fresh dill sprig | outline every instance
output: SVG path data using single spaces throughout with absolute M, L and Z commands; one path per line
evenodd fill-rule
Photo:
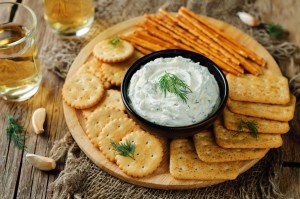
M 247 121 L 241 120 L 237 127 L 237 133 L 241 133 L 243 129 L 244 128 L 245 128 L 249 129 L 250 133 L 252 136 L 253 137 L 256 139 L 258 139 L 258 126 L 256 122 L 257 121 L 252 120 L 254 121 Z
M 117 38 L 115 38 L 111 40 L 110 42 L 115 48 L 121 41 L 121 40 Z
M 116 144 L 112 139 L 111 142 L 112 147 L 113 145 L 114 150 L 118 152 L 119 155 L 132 158 L 134 160 L 135 160 L 134 155 L 135 150 L 136 146 L 135 144 L 128 140 L 126 140 L 126 143 L 124 143 Z
M 24 149 L 25 145 L 24 143 L 25 139 L 25 135 L 23 133 L 22 135 L 23 127 L 19 124 L 18 124 L 16 120 L 11 115 L 7 115 L 7 119 L 9 123 L 9 125 L 6 130 L 8 138 L 14 142 L 16 146 L 20 149 Z
M 166 72 L 165 73 L 165 74 L 159 78 L 159 81 L 156 86 L 158 86 L 164 93 L 166 97 L 166 92 L 169 92 L 174 94 L 183 100 L 183 102 L 187 103 L 187 98 L 188 100 L 187 94 L 192 93 L 192 91 L 188 85 L 182 80 L 177 76 L 173 74 Z
M 266 30 L 270 37 L 273 38 L 273 37 L 277 38 L 281 36 L 283 32 L 283 30 L 281 26 L 276 24 L 272 22 L 269 22 L 266 26 Z

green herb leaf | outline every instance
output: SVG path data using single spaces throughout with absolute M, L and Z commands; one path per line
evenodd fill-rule
M 135 160 L 134 155 L 135 150 L 136 146 L 135 144 L 130 141 L 126 140 L 126 142 L 124 145 L 123 143 L 117 144 L 112 140 L 111 139 L 111 144 L 113 147 L 115 151 L 117 151 L 119 155 L 132 158 L 134 160 Z
M 117 38 L 115 38 L 111 40 L 110 42 L 115 48 L 121 41 L 121 40 Z
M 187 103 L 187 98 L 188 100 L 187 94 L 192 93 L 192 92 L 189 86 L 182 80 L 177 76 L 173 74 L 167 72 L 166 71 L 164 75 L 160 77 L 159 82 L 155 85 L 157 86 L 161 89 L 160 90 L 164 92 L 164 93 L 166 97 L 166 92 L 169 92 L 174 94 L 183 100 L 183 102 Z
M 281 36 L 283 32 L 283 30 L 281 26 L 279 25 L 274 24 L 273 22 L 269 22 L 266 27 L 266 30 L 270 37 L 275 37 L 277 38 Z
M 11 115 L 7 115 L 7 119 L 9 123 L 9 125 L 6 130 L 7 134 L 9 139 L 12 140 L 19 149 L 24 149 L 25 145 L 24 143 L 25 139 L 25 135 L 23 133 L 22 135 L 23 127 L 19 124 L 18 124 L 16 120 Z
M 241 133 L 244 127 L 245 128 L 246 128 L 250 130 L 250 134 L 256 139 L 258 139 L 258 126 L 256 122 L 257 121 L 252 120 L 254 121 L 247 121 L 241 120 L 237 127 L 237 133 Z

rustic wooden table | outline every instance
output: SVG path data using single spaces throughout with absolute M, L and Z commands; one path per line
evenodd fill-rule
M 0 137 L 0 198 L 51 198 L 51 192 L 49 188 L 50 185 L 58 175 L 58 171 L 48 172 L 43 172 L 34 168 L 26 161 L 25 157 L 26 153 L 33 153 L 41 155 L 48 156 L 53 143 L 63 137 L 64 133 L 68 131 L 65 121 L 63 112 L 61 90 L 64 81 L 45 68 L 43 70 L 43 81 L 36 95 L 27 101 L 18 103 L 8 102 L 0 99 L 0 128 L 1 132 Z M 300 197 L 300 139 L 295 138 L 294 134 L 288 134 L 284 136 L 284 143 L 283 147 L 284 155 L 284 163 L 280 180 L 282 191 L 291 197 Z M 23 0 L 22 2 L 32 8 L 35 12 L 38 18 L 37 37 L 37 44 L 39 50 L 49 42 L 56 42 L 57 36 L 50 31 L 43 18 L 43 10 L 42 1 Z M 13 115 L 24 127 L 26 134 L 26 150 L 20 150 L 12 143 L 8 139 L 6 133 L 7 124 L 6 117 L 7 113 Z M 40 135 L 36 135 L 33 130 L 31 123 L 31 118 L 33 111 L 40 107 L 45 107 L 47 114 L 47 118 L 44 126 L 45 130 L 44 134 Z M 8 0 L 0 0 L 1 3 Z M 267 2 L 272 5 L 271 0 Z M 293 30 L 292 24 L 290 29 Z

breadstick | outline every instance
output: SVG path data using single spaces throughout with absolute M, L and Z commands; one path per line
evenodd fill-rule
M 195 27 L 195 26 L 184 18 L 180 16 L 178 16 L 178 25 L 179 25 L 184 28 L 188 31 L 195 35 L 198 35 L 198 38 L 204 42 L 209 44 L 213 47 L 220 50 L 223 54 L 227 55 L 228 58 L 229 56 L 231 60 L 235 60 L 233 62 L 237 64 L 240 64 L 240 61 L 236 59 L 236 58 L 232 55 L 236 53 L 228 50 L 229 49 L 224 48 L 224 46 L 217 42 L 213 40 L 201 31 L 196 28 Z
M 147 41 L 143 40 L 132 35 L 124 36 L 120 35 L 120 39 L 123 39 L 131 43 L 133 43 L 137 45 L 141 46 L 149 50 L 153 51 L 157 51 L 167 49 L 163 47 L 156 44 L 151 43 Z
M 203 37 L 199 37 L 199 35 L 190 33 L 191 32 L 187 31 L 181 27 L 176 23 L 173 23 L 175 25 L 170 25 L 170 23 L 172 23 L 170 20 L 166 20 L 162 18 L 160 18 L 156 17 L 159 19 L 156 19 L 157 23 L 161 24 L 159 25 L 165 26 L 172 30 L 179 35 L 183 36 L 191 41 L 193 41 L 199 44 L 200 45 L 205 45 L 211 48 L 212 51 L 217 54 L 221 53 L 231 61 L 237 65 L 241 64 L 240 63 L 237 59 L 221 48 L 213 42 L 209 41 Z M 242 68 L 238 67 L 241 70 L 242 72 Z M 189 27 L 192 28 L 192 27 L 193 26 Z
M 151 35 L 148 33 L 144 31 L 135 31 L 133 34 L 137 37 L 141 39 L 145 40 L 149 42 L 157 44 L 168 49 L 173 49 L 177 47 L 167 42 L 156 37 Z
M 133 44 L 132 42 L 132 44 L 136 50 L 137 50 L 141 53 L 145 55 L 152 53 L 154 51 L 151 51 L 143 47 L 136 44 Z
M 160 31 L 155 27 L 150 24 L 146 23 L 144 24 L 139 24 L 139 27 L 143 28 L 145 30 L 151 34 L 162 40 L 166 41 L 173 44 L 175 46 L 181 49 L 189 50 L 191 51 L 195 51 L 194 49 L 181 43 L 176 40 L 175 40 L 169 36 L 170 35 L 164 33 Z
M 166 34 L 170 37 L 171 37 L 175 40 L 177 40 L 190 47 L 196 50 L 196 52 L 201 54 L 207 57 L 215 62 L 219 65 L 219 67 L 233 74 L 237 75 L 243 72 L 243 69 L 241 72 L 232 67 L 233 64 L 229 64 L 224 62 L 223 60 L 226 59 L 226 58 L 214 55 L 208 49 L 203 47 L 203 46 L 195 44 L 194 42 L 184 37 L 184 35 L 179 35 L 175 33 L 169 29 L 166 28 L 161 26 L 162 25 L 158 24 L 154 21 L 148 19 L 147 21 L 146 19 L 146 23 L 150 24 L 156 28 L 157 28 L 157 30 Z M 148 24 L 147 27 L 149 26 Z
M 195 36 L 197 39 L 196 41 L 200 44 L 206 43 L 209 47 L 213 48 L 217 51 L 220 51 L 216 53 L 221 53 L 225 55 L 229 60 L 237 65 L 241 64 L 240 63 L 240 61 L 236 58 L 229 52 L 217 43 L 216 42 L 212 40 L 204 34 L 197 31 L 197 29 L 195 29 L 193 25 L 186 21 L 183 23 L 166 11 L 162 9 L 159 9 L 160 13 L 163 14 L 164 18 L 161 20 L 167 23 L 170 23 L 177 24 L 177 29 L 180 28 L 184 34 L 185 35 L 190 35 L 186 33 L 189 33 Z M 241 67 L 237 66 L 242 73 L 243 69 Z
M 221 36 L 223 38 L 231 43 L 235 46 L 239 48 L 243 53 L 241 54 L 249 56 L 249 58 L 258 64 L 258 65 L 263 66 L 266 64 L 265 60 L 250 50 L 239 43 L 228 35 L 222 32 L 217 28 L 210 24 L 200 17 L 200 16 L 184 7 L 181 7 L 179 11 L 180 12 L 186 13 L 188 15 L 192 17 L 209 29 L 214 32 Z
M 260 72 L 257 69 L 247 62 L 246 61 L 243 57 L 238 54 L 234 53 L 233 55 L 239 60 L 244 68 L 252 74 L 255 75 L 256 75 Z M 194 26 L 200 29 L 198 30 L 202 32 L 207 36 L 208 36 L 220 45 L 222 44 L 222 41 L 218 40 L 220 39 L 215 37 L 210 32 L 206 30 L 202 27 L 198 25 L 196 25 Z M 179 21 L 183 21 L 185 24 L 189 24 L 193 23 L 194 25 L 195 21 L 192 19 L 190 19 L 185 16 L 187 15 L 182 15 L 178 17 Z M 226 48 L 228 51 L 233 52 L 230 50 L 228 50 L 231 47 L 227 48 Z M 228 47 L 224 45 L 222 45 L 225 47 Z M 182 23 L 181 25 L 183 25 Z
M 223 60 L 225 60 L 230 63 L 231 63 L 230 66 L 232 67 L 240 73 L 244 73 L 244 69 L 239 66 L 240 61 L 229 53 L 221 50 L 222 48 L 221 46 L 217 47 L 217 46 L 212 47 L 211 44 L 214 42 L 203 42 L 203 40 L 200 40 L 196 39 L 198 40 L 193 40 L 190 42 L 194 42 L 196 41 L 195 45 L 197 45 L 197 43 L 200 45 L 205 46 L 206 49 L 203 49 L 201 50 L 208 51 L 208 53 L 211 53 Z M 188 29 L 192 29 L 193 27 L 194 26 L 189 26 Z M 187 34 L 184 34 L 180 35 L 183 37 Z
M 158 17 L 147 15 L 146 18 L 149 22 L 154 24 L 158 27 L 164 27 L 163 31 L 166 32 L 174 38 L 179 40 L 184 43 L 194 48 L 200 53 L 208 57 L 211 53 L 211 56 L 215 58 L 212 60 L 218 59 L 225 60 L 230 63 L 230 66 L 240 73 L 244 73 L 244 70 L 229 58 L 223 55 L 218 49 L 214 48 L 209 48 L 209 46 L 205 43 L 201 41 L 199 44 L 196 41 L 195 36 L 191 35 L 189 32 L 185 31 L 177 26 L 172 26 Z

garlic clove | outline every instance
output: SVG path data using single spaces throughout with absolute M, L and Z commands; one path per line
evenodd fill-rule
M 237 14 L 241 21 L 246 24 L 250 26 L 258 26 L 260 24 L 259 20 L 258 20 L 251 15 L 245 12 L 238 12 Z
M 34 154 L 27 153 L 26 156 L 27 161 L 36 168 L 40 170 L 47 171 L 52 170 L 56 168 L 56 163 L 54 159 L 47 157 Z
M 43 127 L 46 117 L 46 112 L 45 108 L 39 108 L 35 110 L 32 116 L 32 123 L 34 131 L 36 134 L 40 134 L 44 132 L 44 128 Z

